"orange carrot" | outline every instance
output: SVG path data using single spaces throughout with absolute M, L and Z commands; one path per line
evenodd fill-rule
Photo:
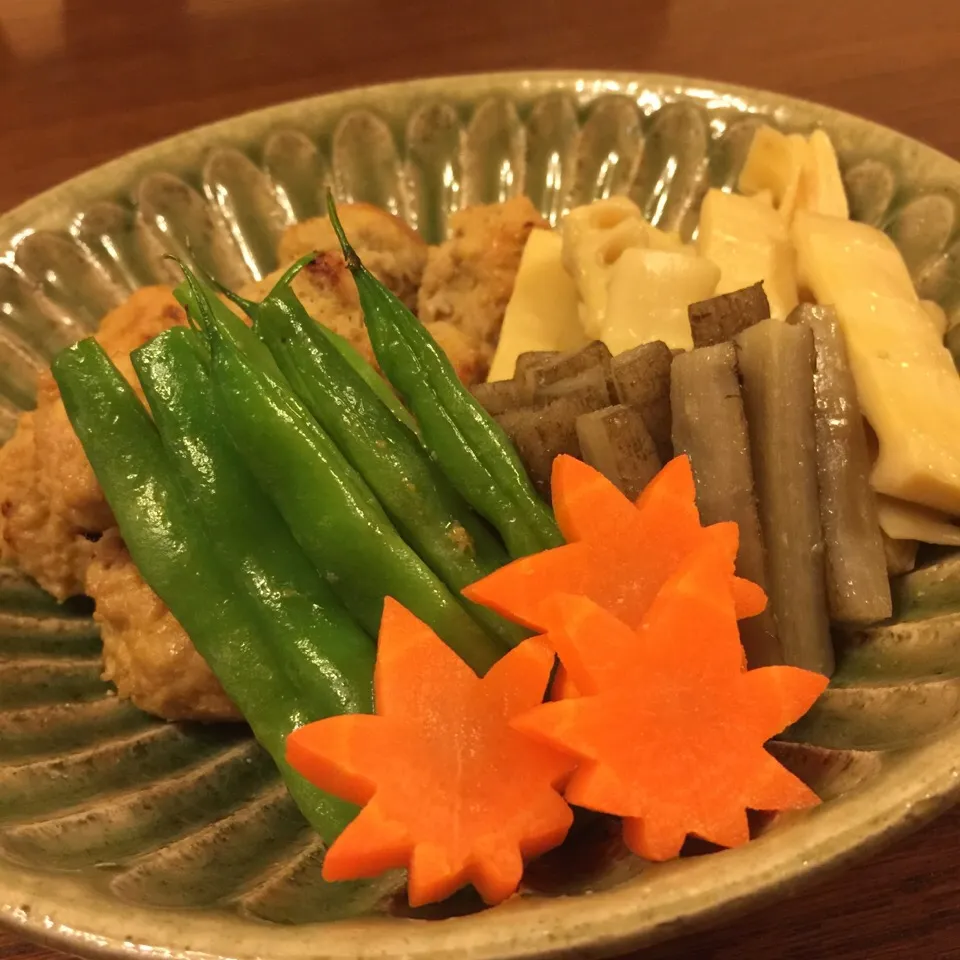
M 563 753 L 528 738 L 511 728 L 509 721 L 542 700 L 555 655 L 541 639 L 525 640 L 496 663 L 482 680 L 424 624 L 392 599 L 386 598 L 381 625 L 375 675 L 376 715 L 337 716 L 302 727 L 287 738 L 287 757 L 292 766 L 321 789 L 365 807 L 328 850 L 322 873 L 328 881 L 369 877 L 392 868 L 409 868 L 408 896 L 413 906 L 440 900 L 471 882 L 488 903 L 500 902 L 518 889 L 524 861 L 561 843 L 572 822 L 572 811 L 558 792 L 574 765 Z
M 819 802 L 815 794 L 764 750 L 764 743 L 806 712 L 828 684 L 827 677 L 790 667 L 769 667 L 745 672 L 732 586 L 736 540 L 722 544 L 708 543 L 691 552 L 678 564 L 636 628 L 584 596 L 554 596 L 538 615 L 548 623 L 548 636 L 581 696 L 541 705 L 512 721 L 515 728 L 548 745 L 567 750 L 581 762 L 564 791 L 569 803 L 624 817 L 623 837 L 629 848 L 642 857 L 660 861 L 678 855 L 686 836 L 691 833 L 722 846 L 736 846 L 749 840 L 746 809 L 779 810 L 807 807 Z
M 552 478 L 553 508 L 567 545 L 516 560 L 463 590 L 464 596 L 534 630 L 544 630 L 543 601 L 556 594 L 584 595 L 631 626 L 637 628 L 661 587 L 687 555 L 701 546 L 722 541 L 738 528 L 729 522 L 702 527 L 697 510 L 692 472 L 688 457 L 678 457 L 665 466 L 633 505 L 613 484 L 593 468 L 565 454 L 554 461 Z M 761 588 L 735 577 L 733 583 L 738 618 L 754 616 L 763 609 L 767 600 Z

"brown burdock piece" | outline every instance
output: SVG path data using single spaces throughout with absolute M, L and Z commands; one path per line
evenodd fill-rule
M 611 365 L 611 375 L 618 401 L 638 409 L 643 417 L 645 425 L 656 446 L 658 455 L 664 464 L 673 457 L 671 414 L 670 381 L 673 352 L 662 341 L 654 341 L 640 345 L 613 358 Z
M 595 410 L 608 406 L 613 400 L 606 371 L 600 366 L 595 366 L 579 373 L 541 386 L 536 389 L 533 396 L 534 406 L 563 397 L 574 399 L 586 409 Z
M 839 622 L 868 623 L 884 619 L 892 615 L 892 601 L 885 554 L 874 494 L 869 481 L 871 462 L 864 425 L 843 337 L 833 308 L 805 304 L 796 308 L 787 319 L 788 323 L 806 323 L 813 332 L 815 355 L 816 438 L 821 520 L 825 547 L 826 587 L 831 618 Z
M 559 351 L 528 351 L 518 355 L 515 363 L 514 380 L 521 382 L 525 382 L 527 371 L 531 370 L 535 368 L 557 359 L 562 355 Z
M 524 367 L 522 376 L 518 370 L 515 379 L 522 380 L 524 387 L 532 398 L 545 387 L 558 381 L 568 379 L 592 368 L 599 368 L 606 372 L 610 367 L 611 353 L 602 341 L 593 341 L 578 350 L 557 354 L 555 358 L 529 363 Z
M 737 574 L 767 589 L 766 555 L 758 513 L 749 437 L 738 375 L 736 350 L 732 342 L 690 351 L 673 360 L 671 400 L 673 419 L 673 442 L 676 452 L 690 457 L 697 489 L 697 502 L 703 524 L 732 521 L 738 524 L 740 540 L 737 561 Z M 782 664 L 783 656 L 770 606 L 760 614 L 741 623 L 740 628 L 749 667 Z
M 834 670 L 834 655 L 830 634 L 825 583 L 824 547 L 821 526 L 817 466 L 814 390 L 814 347 L 812 329 L 804 323 L 792 325 L 779 320 L 766 320 L 741 333 L 736 340 L 762 532 L 767 552 L 769 595 L 785 663 L 829 675 Z
M 771 316 L 770 306 L 760 281 L 751 286 L 689 305 L 688 311 L 694 347 L 709 346 L 730 340 L 745 329 Z
M 630 499 L 634 501 L 663 466 L 639 411 L 623 403 L 578 416 L 576 423 L 577 435 L 584 461 L 597 469 Z
M 573 394 L 556 399 L 541 407 L 535 408 L 530 407 L 509 411 L 495 417 L 514 445 L 538 493 L 549 502 L 553 460 L 562 453 L 581 458 L 581 452 L 576 423 L 578 417 L 595 409 L 587 398 Z
M 476 384 L 471 387 L 471 393 L 490 415 L 494 416 L 528 406 L 528 398 L 520 383 L 514 380 L 503 380 Z

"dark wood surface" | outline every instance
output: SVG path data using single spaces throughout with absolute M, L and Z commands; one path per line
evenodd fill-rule
M 884 122 L 960 158 L 960 0 L 604 0 L 484 0 L 480 4 L 457 0 L 0 0 L 0 211 L 95 164 L 182 129 L 268 104 L 354 85 L 426 75 L 499 69 L 571 67 L 648 70 L 689 74 L 763 87 L 816 100 Z M 646 951 L 644 960 L 937 960 L 960 957 L 960 812 L 953 812 L 889 850 L 788 900 L 718 929 Z M 52 960 L 57 955 L 0 932 L 0 960 Z

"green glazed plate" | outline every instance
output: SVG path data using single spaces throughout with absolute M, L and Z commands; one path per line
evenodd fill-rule
M 161 724 L 117 699 L 98 677 L 98 636 L 83 603 L 59 607 L 16 573 L 0 573 L 0 922 L 75 954 L 111 956 L 148 951 L 170 957 L 299 960 L 510 958 L 608 955 L 661 940 L 785 894 L 827 868 L 836 868 L 934 816 L 955 799 L 960 783 L 960 562 L 947 554 L 896 583 L 897 621 L 839 638 L 839 673 L 816 709 L 771 749 L 826 798 L 819 810 L 757 825 L 758 839 L 743 848 L 652 867 L 626 854 L 609 822 L 585 819 L 566 848 L 530 868 L 521 896 L 485 912 L 469 897 L 414 916 L 397 893 L 396 876 L 368 886 L 325 886 L 319 876 L 321 850 L 246 730 Z M 51 190 L 0 218 L 0 409 L 0 440 L 9 435 L 34 396 L 37 374 L 59 348 L 94 329 L 100 316 L 138 286 L 171 278 L 163 253 L 176 252 L 232 285 L 273 269 L 275 242 L 286 225 L 318 213 L 327 183 L 341 198 L 373 202 L 403 216 L 431 241 L 442 239 L 452 210 L 525 192 L 553 223 L 571 206 L 617 192 L 632 196 L 655 224 L 692 234 L 704 190 L 734 183 L 755 125 L 765 121 L 793 131 L 825 126 L 838 147 L 853 214 L 886 230 L 901 248 L 922 296 L 939 301 L 952 321 L 947 343 L 960 349 L 960 164 L 895 132 L 836 111 L 758 91 L 674 77 L 629 74 L 541 73 L 448 78 L 361 89 L 275 107 L 196 130 L 131 154 Z

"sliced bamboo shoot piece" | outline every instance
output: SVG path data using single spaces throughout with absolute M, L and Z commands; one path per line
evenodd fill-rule
M 912 572 L 916 566 L 919 543 L 915 540 L 893 540 L 883 533 L 883 541 L 888 573 L 890 577 L 897 577 Z

